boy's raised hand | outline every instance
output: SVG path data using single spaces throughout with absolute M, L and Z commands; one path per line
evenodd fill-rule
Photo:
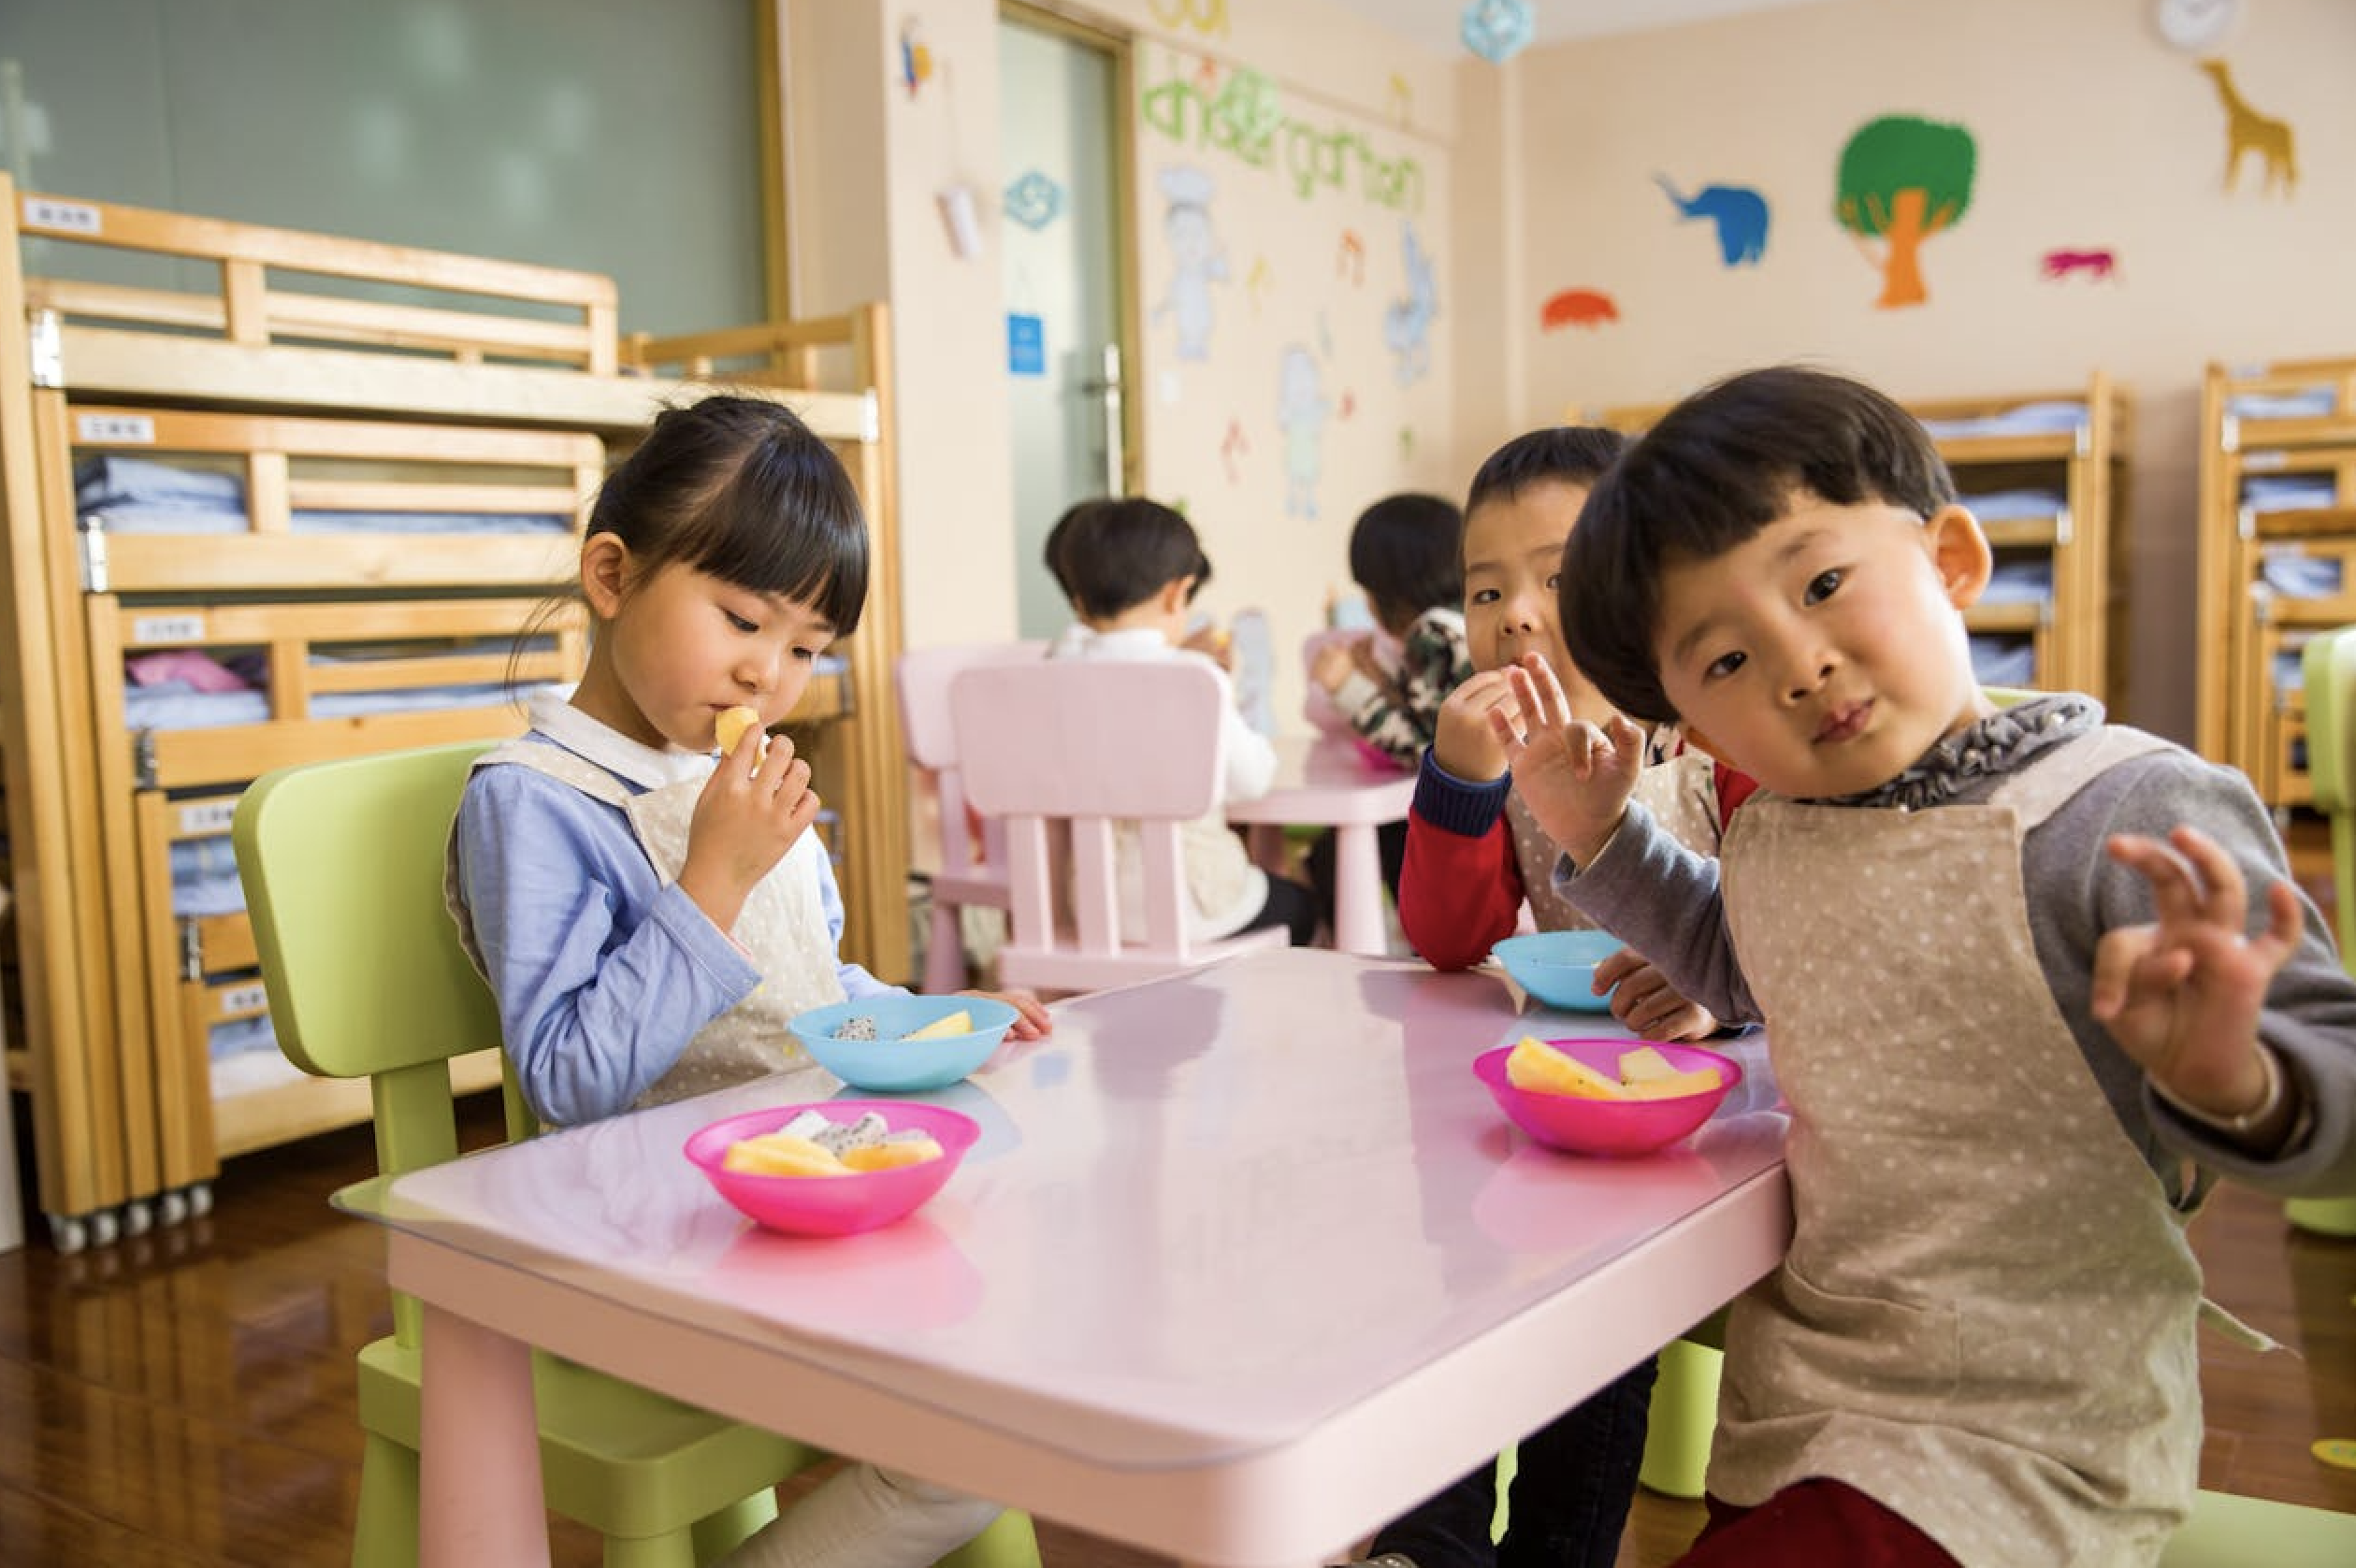
M 1514 779 L 1514 787 L 1542 829 L 1579 866 L 1590 862 L 1616 830 L 1643 763 L 1644 733 L 1622 714 L 1612 713 L 1604 727 L 1573 717 L 1568 698 L 1542 655 L 1529 653 L 1506 669 L 1515 712 L 1495 707 L 1487 715 Z
M 1433 750 L 1435 761 L 1452 776 L 1471 783 L 1484 783 L 1501 777 L 1507 770 L 1503 745 L 1491 726 L 1490 710 L 1502 706 L 1511 710 L 1513 697 L 1504 669 L 1479 671 L 1452 690 L 1442 700 L 1435 724 Z
M 811 769 L 784 736 L 770 738 L 765 757 L 761 755 L 762 731 L 748 728 L 731 754 L 722 759 L 701 793 L 690 822 L 687 853 L 678 879 L 681 887 L 724 932 L 731 928 L 750 890 L 776 866 L 818 813 L 820 799 L 810 787 Z
M 2105 846 L 2113 860 L 2142 874 L 2151 885 L 2157 918 L 2151 923 L 2108 930 L 2097 943 L 2089 1007 L 2128 1054 L 2178 1101 L 2219 1117 L 2232 1118 L 2255 1108 L 2265 1096 L 2267 1080 L 2256 1030 L 2267 985 L 2295 948 L 2302 930 L 2298 898 L 2285 883 L 2274 882 L 2266 889 L 2269 927 L 2253 937 L 2246 933 L 2248 899 L 2240 870 L 2214 841 L 2191 827 L 2178 827 L 2163 842 L 2140 835 L 2115 835 Z

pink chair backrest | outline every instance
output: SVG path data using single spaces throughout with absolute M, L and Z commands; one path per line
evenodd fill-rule
M 1189 968 L 1223 955 L 1230 945 L 1189 940 L 1179 831 L 1218 805 L 1224 768 L 1222 713 L 1231 701 L 1229 685 L 1215 670 L 1197 661 L 1139 662 L 1065 659 L 970 669 L 953 681 L 951 704 L 966 790 L 977 810 L 1006 824 L 1012 935 L 1000 956 L 1007 982 L 1082 990 Z M 1116 882 L 1116 824 L 1133 825 L 1142 852 L 1146 930 L 1123 931 Z M 1056 840 L 1069 834 L 1070 929 L 1059 929 Z
M 966 817 L 967 794 L 962 780 L 949 697 L 952 681 L 964 670 L 997 664 L 1034 663 L 1044 658 L 1048 643 L 1033 640 L 1000 643 L 958 644 L 905 650 L 899 657 L 895 672 L 904 741 L 912 763 L 935 772 L 938 792 L 943 871 L 953 877 L 970 877 L 977 861 Z M 985 822 L 979 864 L 987 876 L 997 876 L 1005 859 L 997 825 Z

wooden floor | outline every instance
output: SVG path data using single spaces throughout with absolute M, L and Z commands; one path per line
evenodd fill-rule
M 210 1216 L 66 1259 L 37 1241 L 0 1259 L 0 1564 L 103 1564 L 108 1567 L 328 1564 L 347 1559 L 360 1444 L 353 1417 L 353 1352 L 387 1328 L 378 1231 L 328 1211 L 326 1193 L 371 1169 L 366 1135 L 354 1131 L 240 1158 L 224 1171 Z M 2208 1337 L 2204 1380 L 2209 1425 L 2203 1480 L 2208 1487 L 2356 1512 L 2356 1472 L 2325 1468 L 2307 1450 L 2317 1436 L 2356 1437 L 2356 1244 L 2290 1232 L 2276 1202 L 2227 1189 L 2194 1228 L 2215 1298 L 2304 1354 L 2259 1355 Z M 1639 1568 L 1671 1561 L 1698 1525 L 1698 1506 L 1641 1495 L 1620 1563 Z M 1048 1568 L 1164 1568 L 1162 1558 L 1045 1525 L 1040 1529 Z M 560 1525 L 555 1545 L 559 1564 L 595 1564 L 596 1541 Z

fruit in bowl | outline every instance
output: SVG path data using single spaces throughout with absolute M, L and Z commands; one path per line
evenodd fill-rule
M 1605 931 L 1590 929 L 1533 932 L 1508 938 L 1493 945 L 1491 954 L 1530 996 L 1544 1006 L 1561 1011 L 1608 1012 L 1612 991 L 1597 995 L 1593 988 L 1596 967 L 1625 945 L 1619 939 Z
M 979 1135 L 979 1125 L 961 1113 L 919 1102 L 849 1100 L 783 1106 L 741 1114 L 706 1126 L 688 1138 L 684 1152 L 731 1205 L 767 1228 L 800 1235 L 844 1235 L 872 1230 L 906 1216 L 941 1190 Z
M 1576 1039 L 1543 1042 L 1526 1036 L 1514 1045 L 1496 1047 L 1475 1059 L 1475 1071 L 1509 1118 L 1536 1142 L 1570 1152 L 1613 1157 L 1649 1153 L 1683 1139 L 1707 1121 L 1743 1075 L 1740 1063 L 1713 1051 L 1679 1043 L 1646 1044 L 1623 1039 Z
M 1012 1005 L 993 999 L 966 996 L 882 996 L 832 1004 L 797 1014 L 788 1028 L 813 1058 L 850 1086 L 870 1092 L 908 1093 L 942 1088 L 964 1079 L 993 1056 L 1019 1014 Z

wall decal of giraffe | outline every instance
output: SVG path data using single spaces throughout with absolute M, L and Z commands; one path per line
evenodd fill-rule
M 2262 190 L 2271 193 L 2278 188 L 2286 197 L 2294 193 L 2297 177 L 2293 130 L 2286 121 L 2262 114 L 2248 104 L 2237 93 L 2225 60 L 2217 58 L 2200 62 L 2200 68 L 2211 78 L 2227 118 L 2227 153 L 2223 184 L 2229 193 L 2234 189 L 2238 169 L 2247 152 L 2257 152 L 2262 163 Z

